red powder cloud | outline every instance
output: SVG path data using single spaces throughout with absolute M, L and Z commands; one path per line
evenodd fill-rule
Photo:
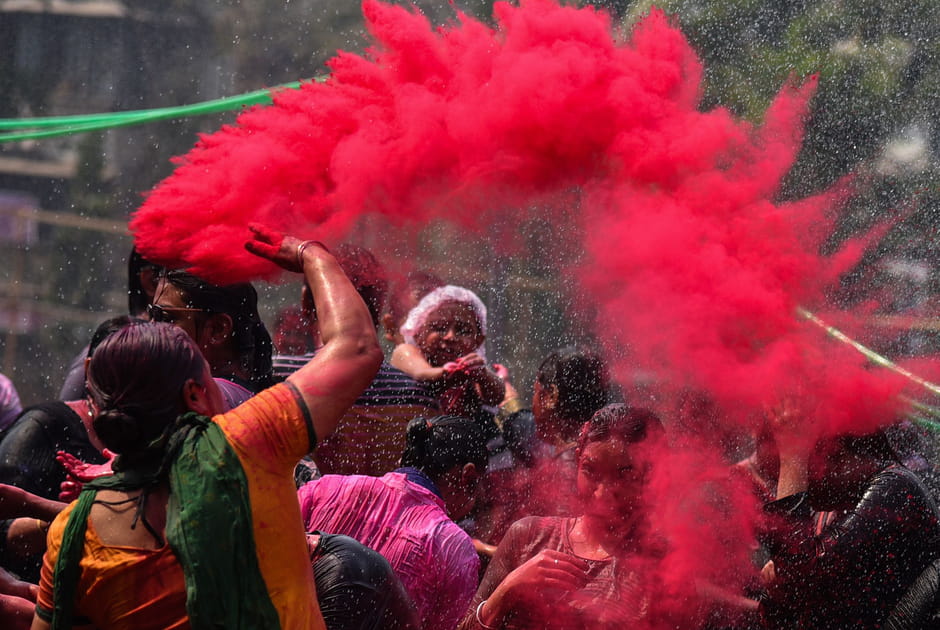
M 277 269 L 242 250 L 250 221 L 303 236 L 336 239 L 362 214 L 378 213 L 400 226 L 442 218 L 482 232 L 500 214 L 521 222 L 535 210 L 566 221 L 576 214 L 583 230 L 585 259 L 574 273 L 597 314 L 598 334 L 614 348 L 629 348 L 629 358 L 616 367 L 625 382 L 636 366 L 654 372 L 664 392 L 703 391 L 723 411 L 717 422 L 739 434 L 782 398 L 796 402 L 808 433 L 868 430 L 892 420 L 901 383 L 885 371 L 869 369 L 856 351 L 828 339 L 794 315 L 797 306 L 824 307 L 824 289 L 859 256 L 858 245 L 827 259 L 818 252 L 843 193 L 839 190 L 784 205 L 773 200 L 799 149 L 804 118 L 816 79 L 783 87 L 759 127 L 739 120 L 726 110 L 698 111 L 703 67 L 680 31 L 654 10 L 624 42 L 613 36 L 609 16 L 589 8 L 562 7 L 549 0 L 523 0 L 519 6 L 496 3 L 494 29 L 461 14 L 455 24 L 435 31 L 420 14 L 370 0 L 362 5 L 376 46 L 366 57 L 340 53 L 332 62 L 330 80 L 277 94 L 272 106 L 248 110 L 231 126 L 202 138 L 167 179 L 151 192 L 130 223 L 139 249 L 149 259 L 181 267 L 221 283 L 275 276 Z M 676 456 L 670 474 L 657 479 L 664 500 L 656 512 L 672 549 L 664 562 L 664 583 L 674 595 L 696 575 L 730 584 L 743 582 L 755 501 L 722 485 L 723 465 L 705 454 Z M 702 495 L 704 485 L 710 494 L 727 494 L 730 510 L 717 508 Z M 571 190 L 580 190 L 579 207 L 557 201 L 572 200 Z M 739 542 L 736 553 L 728 553 L 728 539 Z M 701 520 L 688 520 L 693 507 Z

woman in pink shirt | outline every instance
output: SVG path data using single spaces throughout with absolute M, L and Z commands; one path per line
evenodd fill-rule
M 470 419 L 456 416 L 439 416 L 431 419 L 416 418 L 410 422 L 406 431 L 406 447 L 401 459 L 402 467 L 381 477 L 329 475 L 308 483 L 299 489 L 298 496 L 307 532 L 318 531 L 349 536 L 385 556 L 415 604 L 424 630 L 454 630 L 476 590 L 479 562 L 470 537 L 453 522 L 466 516 L 473 507 L 475 489 L 486 468 L 487 458 L 484 436 L 479 426 Z

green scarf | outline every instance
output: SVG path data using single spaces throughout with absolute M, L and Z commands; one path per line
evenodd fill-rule
M 75 595 L 81 572 L 80 563 L 83 551 L 88 516 L 99 489 L 130 490 L 151 487 L 159 483 L 168 462 L 170 490 L 166 527 L 167 540 L 182 567 L 186 584 L 188 617 L 193 630 L 216 628 L 247 630 L 277 629 L 281 624 L 258 567 L 246 478 L 240 462 L 219 427 L 206 417 L 190 412 L 180 417 L 168 441 L 164 463 L 157 472 L 147 474 L 129 470 L 95 480 L 85 485 L 66 526 L 54 574 L 54 604 L 52 630 L 64 630 L 72 627 Z

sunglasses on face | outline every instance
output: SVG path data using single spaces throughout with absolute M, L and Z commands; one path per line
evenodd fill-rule
M 206 313 L 211 312 L 207 309 L 179 307 L 166 307 L 158 305 L 148 304 L 147 309 L 148 315 L 153 322 L 164 323 L 174 323 L 178 316 L 174 313 L 197 312 Z

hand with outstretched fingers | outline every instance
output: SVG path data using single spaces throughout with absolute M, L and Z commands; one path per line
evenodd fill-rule
M 84 483 L 97 478 L 113 474 L 112 465 L 116 455 L 108 449 L 104 449 L 103 453 L 107 460 L 104 464 L 89 464 L 64 451 L 57 451 L 56 459 L 65 470 L 68 476 L 60 485 L 59 500 L 69 502 L 75 500 L 81 492 Z
M 303 241 L 292 236 L 286 235 L 260 224 L 253 223 L 248 226 L 253 238 L 245 243 L 246 251 L 268 260 L 288 271 L 302 273 L 303 269 L 301 257 L 302 250 L 305 243 L 314 244 L 310 241 Z
M 92 464 L 85 462 L 70 454 L 64 451 L 57 451 L 56 459 L 59 463 L 66 471 L 68 475 L 76 481 L 87 482 L 97 478 L 113 474 L 112 465 L 115 458 L 116 454 L 105 448 L 103 454 L 106 458 L 106 462 L 99 464 Z

